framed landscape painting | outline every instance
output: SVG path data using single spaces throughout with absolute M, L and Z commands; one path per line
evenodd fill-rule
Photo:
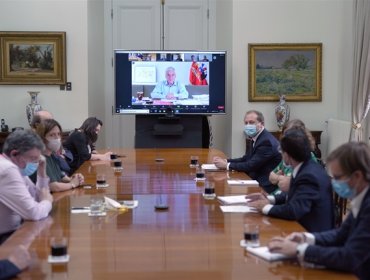
M 58 85 L 66 83 L 66 32 L 0 32 L 0 84 L 54 84 Z
M 302 44 L 248 44 L 249 62 L 249 88 L 248 99 L 250 102 L 263 101 L 279 101 L 279 95 L 285 95 L 287 101 L 322 101 L 322 43 L 310 43 Z

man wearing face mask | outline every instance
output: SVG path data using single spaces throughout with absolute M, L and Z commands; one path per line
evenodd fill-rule
M 332 185 L 335 192 L 340 196 L 351 200 L 350 212 L 340 227 L 332 230 L 320 232 L 308 233 L 293 233 L 286 237 L 276 237 L 271 240 L 268 246 L 271 251 L 281 253 L 290 256 L 296 256 L 301 264 L 308 265 L 306 264 L 325 266 L 326 268 L 344 271 L 353 273 L 360 279 L 370 279 L 370 231 L 369 227 L 370 223 L 370 194 L 369 190 L 370 176 L 370 149 L 367 144 L 359 142 L 350 142 L 340 146 L 329 155 L 327 159 L 327 165 L 332 177 Z
M 283 161 L 292 168 L 292 172 L 289 189 L 287 193 L 283 193 L 273 196 L 269 196 L 265 197 L 260 194 L 255 194 L 247 195 L 252 201 L 247 204 L 250 206 L 255 207 L 266 215 L 279 218 L 298 221 L 307 231 L 320 231 L 330 229 L 334 227 L 334 211 L 331 185 L 330 179 L 325 170 L 322 166 L 311 158 L 311 146 L 307 136 L 304 130 L 292 128 L 286 132 L 281 140 L 281 146 Z
M 5 141 L 3 148 L 3 153 L 0 158 L 0 244 L 6 240 L 20 225 L 23 220 L 39 220 L 47 217 L 52 207 L 53 198 L 48 187 L 49 179 L 46 174 L 46 165 L 45 158 L 40 154 L 44 149 L 44 145 L 39 136 L 30 130 L 17 130 L 10 134 Z M 37 185 L 33 184 L 28 176 L 34 173 L 37 169 Z
M 279 143 L 273 135 L 264 128 L 264 118 L 261 112 L 253 110 L 247 112 L 244 119 L 245 127 L 245 132 L 247 135 L 254 143 L 252 148 L 247 154 L 240 158 L 232 159 L 223 159 L 219 157 L 215 157 L 213 161 L 218 168 L 245 172 L 253 179 L 257 180 L 262 188 L 268 193 L 272 193 L 278 189 L 278 188 L 269 181 L 269 173 L 278 165 L 281 160 L 281 155 L 278 150 Z
M 60 124 L 56 120 L 52 119 L 48 119 L 41 122 L 36 129 L 37 134 L 39 135 L 44 142 L 46 147 L 44 154 L 47 163 L 46 172 L 50 179 L 49 187 L 52 192 L 55 192 L 69 190 L 77 187 L 84 183 L 84 176 L 80 173 L 75 173 L 70 177 L 65 175 L 62 171 L 59 164 L 57 152 L 61 149 L 61 136 L 62 130 Z

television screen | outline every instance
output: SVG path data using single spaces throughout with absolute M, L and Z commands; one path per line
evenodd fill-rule
M 115 114 L 165 114 L 169 112 L 176 114 L 225 114 L 226 100 L 226 51 L 150 51 L 114 50 L 115 68 Z

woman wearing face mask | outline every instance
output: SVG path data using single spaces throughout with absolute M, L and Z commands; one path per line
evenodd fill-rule
M 110 156 L 111 152 L 100 154 L 95 150 L 95 144 L 98 138 L 98 134 L 100 131 L 103 124 L 102 121 L 94 117 L 90 117 L 84 121 L 80 128 L 75 130 L 68 138 L 65 143 L 65 148 L 72 153 L 73 157 L 73 161 L 69 163 L 71 168 L 72 173 L 80 167 L 85 161 L 90 160 L 110 160 Z
M 38 135 L 30 130 L 17 130 L 9 135 L 6 140 L 3 147 L 3 153 L 0 158 L 0 244 L 14 232 L 19 227 L 23 220 L 39 220 L 45 218 L 49 213 L 52 208 L 52 204 L 53 198 L 48 187 L 49 179 L 46 174 L 46 163 L 45 158 L 40 154 L 44 149 L 44 145 Z M 28 176 L 34 173 L 37 169 L 37 184 L 32 183 Z
M 57 155 L 61 148 L 61 136 L 62 130 L 60 124 L 56 120 L 52 119 L 48 119 L 41 122 L 36 131 L 43 141 L 46 147 L 44 153 L 45 158 L 47 163 L 46 172 L 50 179 L 49 187 L 52 192 L 56 192 L 68 190 L 75 188 L 81 185 L 84 181 L 83 175 L 79 173 L 75 174 L 70 177 L 66 176 L 61 170 L 57 158 L 60 155 Z

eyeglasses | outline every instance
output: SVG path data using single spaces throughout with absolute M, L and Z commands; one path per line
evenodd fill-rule
M 339 180 L 344 177 L 349 177 L 345 174 L 337 175 L 330 174 L 330 175 L 332 178 L 333 179 L 338 181 Z

